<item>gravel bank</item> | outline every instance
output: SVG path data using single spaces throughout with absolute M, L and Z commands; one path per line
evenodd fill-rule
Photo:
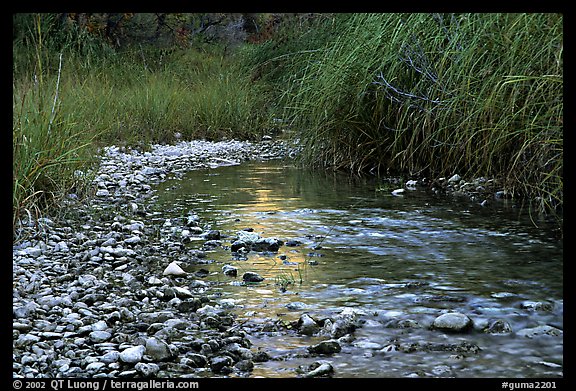
M 13 377 L 160 377 L 247 376 L 253 367 L 253 362 L 264 359 L 250 349 L 251 344 L 231 314 L 212 292 L 209 285 L 193 274 L 164 275 L 165 268 L 175 260 L 193 262 L 203 255 L 197 252 L 190 253 L 181 242 L 161 239 L 158 228 L 151 225 L 145 201 L 154 194 L 153 186 L 169 177 L 183 175 L 187 170 L 237 164 L 247 160 L 287 158 L 298 152 L 293 145 L 271 140 L 257 143 L 231 140 L 219 142 L 196 141 L 153 146 L 149 152 L 125 151 L 113 146 L 104 149 L 100 166 L 94 181 L 97 191 L 88 204 L 77 203 L 73 194 L 68 201 L 76 217 L 57 221 L 48 217 L 24 222 L 17 232 L 23 239 L 13 247 Z M 188 226 L 201 233 L 200 222 L 191 220 Z

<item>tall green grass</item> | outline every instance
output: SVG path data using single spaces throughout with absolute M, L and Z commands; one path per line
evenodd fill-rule
M 62 75 L 63 66 L 62 55 L 56 54 L 57 67 L 54 63 L 54 53 L 50 53 L 44 33 L 43 19 L 38 16 L 27 26 L 29 30 L 26 36 L 32 49 L 27 51 L 29 57 L 21 58 L 23 51 L 20 41 L 15 43 L 14 50 L 14 57 L 20 60 L 14 62 L 14 73 L 20 77 L 13 80 L 13 131 L 12 135 L 13 153 L 13 233 L 21 216 L 33 220 L 55 205 L 55 201 L 61 199 L 66 193 L 73 192 L 77 194 L 86 192 L 86 170 L 93 160 L 92 151 L 89 147 L 94 135 L 79 132 L 71 118 L 61 111 Z
M 413 175 L 450 175 L 457 172 L 466 176 L 489 176 L 503 179 L 507 189 L 537 201 L 542 210 L 560 209 L 563 201 L 563 20 L 560 14 L 343 14 L 334 16 L 335 22 L 324 23 L 323 28 L 329 31 L 338 26 L 337 34 L 324 34 L 327 39 L 305 55 L 292 56 L 284 75 L 293 75 L 284 94 L 285 115 L 298 130 L 305 146 L 304 159 L 308 164 L 384 173 L 407 173 Z
M 145 144 L 155 142 L 173 142 L 175 133 L 180 133 L 184 139 L 203 138 L 209 139 L 236 138 L 256 139 L 266 131 L 268 119 L 264 110 L 266 100 L 264 94 L 259 92 L 259 87 L 219 55 L 191 51 L 184 53 L 179 52 L 162 59 L 165 65 L 153 64 L 158 60 L 148 53 L 126 53 L 81 76 L 70 76 L 65 85 L 65 92 L 68 104 L 63 104 L 62 110 L 68 112 L 79 123 L 100 134 L 99 140 L 103 143 Z
M 223 56 L 223 48 L 216 45 L 209 48 L 165 49 L 138 45 L 119 50 L 113 49 L 103 41 L 81 29 L 64 28 L 56 16 L 49 14 L 18 15 L 14 15 L 13 66 L 13 217 L 14 227 L 20 217 L 34 214 L 37 218 L 53 206 L 68 192 L 84 188 L 88 191 L 90 177 L 77 175 L 80 170 L 86 173 L 95 160 L 99 146 L 114 144 L 145 147 L 151 143 L 174 142 L 178 132 L 183 139 L 205 138 L 210 139 L 234 138 L 258 139 L 269 129 L 268 98 L 261 83 L 253 82 L 245 71 L 234 64 L 233 57 Z

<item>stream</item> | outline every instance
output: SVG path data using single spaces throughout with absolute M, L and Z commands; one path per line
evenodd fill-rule
M 266 351 L 274 359 L 256 363 L 252 372 L 253 377 L 294 377 L 319 358 L 306 354 L 307 347 L 326 339 L 318 335 L 301 335 L 292 327 L 304 312 L 316 319 L 329 318 L 346 309 L 353 309 L 359 318 L 359 326 L 340 351 L 324 358 L 333 366 L 335 377 L 563 377 L 563 244 L 548 231 L 533 225 L 529 215 L 502 201 L 495 200 L 485 207 L 471 201 L 434 195 L 421 188 L 396 196 L 390 194 L 398 185 L 379 191 L 376 179 L 351 177 L 345 174 L 301 169 L 286 161 L 273 160 L 189 171 L 182 178 L 166 180 L 158 185 L 153 206 L 157 220 L 197 214 L 205 229 L 218 230 L 222 235 L 220 246 L 205 247 L 205 240 L 191 240 L 187 245 L 190 249 L 201 248 L 207 253 L 204 262 L 190 267 L 190 273 L 202 269 L 208 272 L 204 280 L 214 283 L 222 303 L 229 305 L 245 328 L 254 330 L 249 335 L 254 349 Z M 265 238 L 274 237 L 284 242 L 277 252 L 250 252 L 241 256 L 230 251 L 230 245 L 238 231 L 247 229 Z M 446 333 L 430 327 L 436 317 L 447 312 L 464 313 L 474 321 L 473 329 L 463 333 Z M 242 284 L 242 273 L 256 272 L 265 279 L 258 283 Z M 238 267 L 238 278 L 222 274 L 222 265 Z M 271 322 L 287 326 L 278 330 L 258 327 Z M 506 325 L 503 330 L 486 332 L 495 322 Z

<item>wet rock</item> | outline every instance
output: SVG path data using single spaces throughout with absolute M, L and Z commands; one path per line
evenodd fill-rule
M 288 247 L 296 247 L 301 245 L 303 243 L 297 240 L 289 240 L 284 244 Z
M 451 368 L 447 365 L 437 365 L 439 366 L 435 366 L 432 370 L 432 373 L 436 376 L 450 376 L 452 372 Z
M 274 252 L 278 251 L 281 246 L 282 246 L 284 242 L 276 238 L 260 238 L 253 242 L 251 249 L 254 251 L 260 252 L 267 251 Z
M 231 252 L 238 252 L 242 249 L 246 250 L 244 251 L 249 251 L 250 247 L 246 242 L 239 240 L 237 240 L 231 243 Z
M 473 324 L 472 320 L 467 316 L 467 315 L 455 312 L 447 313 L 439 316 L 433 321 L 432 328 L 444 331 L 451 332 L 464 332 L 471 328 Z
M 216 230 L 211 230 L 203 234 L 203 235 L 206 240 L 219 240 L 221 239 L 221 235 L 220 231 Z
M 194 312 L 198 310 L 202 305 L 202 303 L 201 299 L 197 298 L 190 298 L 192 299 L 187 299 L 180 302 L 177 307 L 179 312 Z
M 312 336 L 320 330 L 320 326 L 316 322 L 315 320 L 311 318 L 308 314 L 302 314 L 299 319 L 297 325 L 299 333 L 302 334 Z
M 210 366 L 211 370 L 215 373 L 229 373 L 233 370 L 230 368 L 233 364 L 233 361 L 231 357 L 227 356 L 217 356 L 213 358 L 212 358 L 210 362 Z
M 503 320 L 497 320 L 493 322 L 484 330 L 486 333 L 493 334 L 504 334 L 511 333 L 512 329 L 509 323 Z
M 131 347 L 124 350 L 119 354 L 119 361 L 130 364 L 134 364 L 142 361 L 146 348 L 141 345 Z
M 284 306 L 288 309 L 292 311 L 298 311 L 309 308 L 311 306 L 301 301 L 294 301 L 289 303 L 288 303 Z
M 194 368 L 201 368 L 206 366 L 208 362 L 208 360 L 205 355 L 194 353 L 190 353 L 183 359 L 182 359 L 185 364 Z
M 194 272 L 194 275 L 199 278 L 203 278 L 207 277 L 210 273 L 209 270 L 202 268 Z
M 392 319 L 384 324 L 384 327 L 389 328 L 418 328 L 422 326 L 416 321 L 411 319 L 410 319 Z
M 477 345 L 463 340 L 460 344 L 442 343 L 422 343 L 418 342 L 414 343 L 401 343 L 397 344 L 397 350 L 404 353 L 425 352 L 441 352 L 464 353 L 471 353 L 475 354 L 479 353 L 482 349 Z
M 222 270 L 224 274 L 232 277 L 236 277 L 238 272 L 238 270 L 236 267 L 229 265 L 224 265 L 222 268 Z
M 330 362 L 323 361 L 321 362 L 315 362 L 307 369 L 309 370 L 304 376 L 308 378 L 312 378 L 321 377 L 331 376 L 334 372 L 333 367 Z
M 175 287 L 172 287 L 174 293 L 177 298 L 182 299 L 187 299 L 193 297 L 193 295 L 190 291 L 189 289 L 181 287 L 173 286 Z
M 324 328 L 330 327 L 329 331 L 331 338 L 336 339 L 341 337 L 347 334 L 354 332 L 358 326 L 357 321 L 357 312 L 350 308 L 346 308 L 339 314 L 335 318 L 331 325 L 325 323 Z
M 557 328 L 547 325 L 542 325 L 536 327 L 530 328 L 526 328 L 519 330 L 516 334 L 519 336 L 529 338 L 531 339 L 540 336 L 552 336 L 554 337 L 563 336 L 563 331 Z
M 313 354 L 330 355 L 341 351 L 341 347 L 337 340 L 326 340 L 314 345 L 308 347 L 308 351 Z
M 401 188 L 397 189 L 396 189 L 391 192 L 392 195 L 397 196 L 402 196 L 406 191 L 405 189 Z
M 353 343 L 354 346 L 358 348 L 364 349 L 375 350 L 380 350 L 384 348 L 384 346 L 378 343 L 369 341 L 358 341 Z
M 237 232 L 237 240 L 242 242 L 246 244 L 247 245 L 251 245 L 258 240 L 261 239 L 260 235 L 251 231 L 243 230 Z
M 269 354 L 267 352 L 263 351 L 259 351 L 253 355 L 253 361 L 256 362 L 265 362 L 271 360 L 271 358 Z
M 258 274 L 254 272 L 245 272 L 242 277 L 245 282 L 260 282 L 264 280 L 265 279 Z
M 160 368 L 157 364 L 153 363 L 144 363 L 140 362 L 135 365 L 134 369 L 140 374 L 144 377 L 149 378 L 147 377 L 152 377 L 156 376 L 160 369 Z
M 247 372 L 252 371 L 254 367 L 254 364 L 252 360 L 246 359 L 248 360 L 241 360 L 237 362 L 234 366 L 237 370 Z
M 164 283 L 160 279 L 154 276 L 152 276 L 148 278 L 147 283 L 150 285 L 161 285 Z

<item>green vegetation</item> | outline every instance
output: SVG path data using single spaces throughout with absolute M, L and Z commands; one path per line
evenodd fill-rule
M 563 191 L 562 161 L 563 157 L 563 47 L 562 15 L 553 14 L 466 14 L 462 15 L 416 14 L 356 14 L 338 16 L 318 26 L 316 36 L 328 38 L 318 50 L 293 51 L 284 74 L 287 89 L 282 97 L 285 115 L 299 131 L 305 146 L 304 159 L 308 164 L 343 168 L 360 172 L 369 170 L 389 174 L 408 173 L 412 175 L 447 176 L 457 172 L 466 177 L 481 176 L 502 178 L 510 192 L 538 200 L 543 211 L 561 207 Z M 307 42 L 300 46 L 308 50 Z
M 87 175 L 78 176 L 79 170 L 87 169 L 93 161 L 98 146 L 114 144 L 143 147 L 155 142 L 174 142 L 177 132 L 184 139 L 204 138 L 209 139 L 233 138 L 252 139 L 261 137 L 268 122 L 265 97 L 258 83 L 253 83 L 231 56 L 224 56 L 222 45 L 203 46 L 195 50 L 177 50 L 138 45 L 123 51 L 114 50 L 101 39 L 77 28 L 63 31 L 55 27 L 60 23 L 56 15 L 15 15 L 14 49 L 13 82 L 13 222 L 26 211 L 39 215 L 40 211 L 54 205 L 70 190 L 81 191 L 79 178 L 89 179 Z
M 563 209 L 563 15 L 535 13 L 531 14 L 312 14 L 293 15 L 249 14 L 111 14 L 94 21 L 76 14 L 14 14 L 13 44 L 13 191 L 14 219 L 25 211 L 38 213 L 71 189 L 80 194 L 85 179 L 100 145 L 117 144 L 143 147 L 152 142 L 174 142 L 176 132 L 184 139 L 259 138 L 273 128 L 276 117 L 291 125 L 289 134 L 300 139 L 304 147 L 303 164 L 362 172 L 435 177 L 458 173 L 465 177 L 482 176 L 502 179 L 508 191 L 531 200 L 540 212 Z

